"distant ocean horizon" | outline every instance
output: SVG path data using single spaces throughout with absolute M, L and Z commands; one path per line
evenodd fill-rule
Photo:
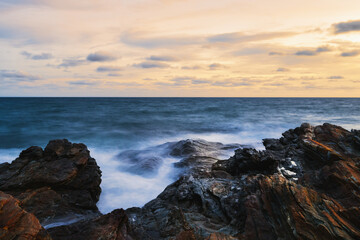
M 0 97 L 0 162 L 13 161 L 21 151 L 31 146 L 45 147 L 49 140 L 65 138 L 72 142 L 80 142 L 87 145 L 92 155 L 97 161 L 103 173 L 101 186 L 103 191 L 98 206 L 104 213 L 120 207 L 125 208 L 135 206 L 141 206 L 158 195 L 170 183 L 175 180 L 172 164 L 178 160 L 170 157 L 165 158 L 157 174 L 150 176 L 124 171 L 126 162 L 118 155 L 125 151 L 138 150 L 156 157 L 162 150 L 160 146 L 165 143 L 187 139 L 202 139 L 210 141 L 251 145 L 262 150 L 262 138 L 280 138 L 282 132 L 306 122 L 315 125 L 327 122 L 341 126 L 348 130 L 360 128 L 360 98 L 245 98 L 163 97 Z

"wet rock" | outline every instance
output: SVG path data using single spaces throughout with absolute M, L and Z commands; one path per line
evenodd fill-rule
M 20 201 L 16 199 L 10 195 L 0 192 L 0 239 L 5 240 L 19 239 L 40 240 L 51 240 L 51 238 L 46 231 L 40 224 L 37 218 L 33 214 L 29 213 L 22 209 L 20 205 Z
M 160 195 L 142 208 L 128 209 L 127 213 L 134 220 L 130 222 L 138 239 L 183 239 L 185 235 L 190 239 L 329 239 L 360 239 L 360 222 L 359 218 L 360 204 L 360 156 L 356 141 L 358 132 L 350 132 L 340 127 L 329 124 L 314 127 L 309 124 L 302 124 L 300 127 L 286 131 L 280 140 L 264 140 L 265 152 L 243 147 L 235 151 L 235 155 L 228 160 L 219 160 L 208 170 L 208 174 L 197 174 L 196 170 L 192 170 L 186 175 L 167 187 Z M 203 155 L 188 158 L 190 168 L 197 168 L 197 157 L 201 163 Z M 190 148 L 184 154 L 190 154 Z
M 48 229 L 48 231 L 51 235 L 54 240 L 99 240 L 97 239 L 106 240 L 133 240 L 131 229 L 129 225 L 128 218 L 123 209 L 118 209 L 108 214 L 92 219 L 80 221 L 69 225 L 52 228 Z
M 100 193 L 101 172 L 94 159 L 91 157 L 87 148 L 84 144 L 74 144 L 64 139 L 51 141 L 43 151 L 40 147 L 31 147 L 21 152 L 20 156 L 10 164 L 0 164 L 0 190 L 10 194 L 19 199 L 23 208 L 32 213 L 39 219 L 42 224 L 46 225 L 67 216 L 90 215 L 99 214 L 96 204 L 99 199 Z

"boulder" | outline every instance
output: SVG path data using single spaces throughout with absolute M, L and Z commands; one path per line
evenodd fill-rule
M 6 163 L 0 165 L 0 190 L 9 194 L 19 199 L 21 205 L 25 210 L 34 214 L 44 226 L 60 220 L 70 216 L 75 219 L 81 219 L 85 215 L 98 215 L 99 211 L 96 205 L 100 195 L 101 172 L 95 160 L 91 157 L 87 148 L 84 144 L 74 144 L 65 139 L 63 140 L 51 140 L 44 150 L 39 147 L 31 147 L 21 152 L 19 157 L 10 164 Z

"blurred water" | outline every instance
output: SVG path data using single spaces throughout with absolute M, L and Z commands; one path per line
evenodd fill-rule
M 87 145 L 103 171 L 102 196 L 98 207 L 104 212 L 120 207 L 140 206 L 155 197 L 171 182 L 171 164 L 175 159 L 168 158 L 161 167 L 159 174 L 150 178 L 121 170 L 121 159 L 114 158 L 119 152 L 132 149 L 137 150 L 161 144 L 170 141 L 176 141 L 189 138 L 200 138 L 210 141 L 217 141 L 225 143 L 231 143 L 250 144 L 261 149 L 261 138 L 280 137 L 285 130 L 299 126 L 303 122 L 309 122 L 314 125 L 328 122 L 342 126 L 347 129 L 360 129 L 360 99 L 338 98 L 0 98 L 0 162 L 14 160 L 21 150 L 34 145 L 45 147 L 49 140 L 66 138 L 73 142 L 81 142 Z

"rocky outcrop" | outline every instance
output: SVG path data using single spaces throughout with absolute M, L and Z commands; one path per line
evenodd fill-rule
M 50 224 L 61 221 L 74 221 L 88 215 L 94 216 L 99 214 L 96 204 L 99 199 L 100 193 L 101 172 L 95 161 L 89 154 L 87 147 L 83 144 L 73 144 L 66 140 L 55 140 L 49 142 L 45 149 L 38 147 L 31 147 L 21 152 L 20 156 L 11 163 L 5 163 L 0 165 L 0 190 L 9 194 L 20 200 L 20 205 L 27 211 L 34 214 L 45 227 Z
M 44 149 L 33 147 L 23 151 L 13 163 L 0 165 L 0 189 L 17 197 L 20 201 L 14 199 L 19 209 L 9 212 L 24 212 L 20 207 L 32 212 L 44 222 L 47 218 L 53 219 L 59 216 L 79 214 L 85 216 L 84 210 L 96 214 L 75 223 L 62 226 L 48 225 L 48 231 L 54 239 L 139 239 L 194 240 L 205 239 L 209 240 L 256 239 L 261 240 L 294 239 L 360 239 L 360 131 L 354 130 L 350 132 L 338 126 L 326 124 L 316 127 L 303 123 L 300 127 L 286 131 L 280 139 L 263 139 L 266 150 L 260 151 L 247 147 L 237 149 L 233 157 L 223 161 L 217 152 L 225 150 L 230 146 L 198 140 L 187 140 L 166 145 L 168 155 L 179 158 L 175 166 L 181 170 L 181 177 L 169 186 L 156 198 L 141 208 L 120 209 L 106 215 L 98 214 L 95 204 L 99 196 L 100 171 L 83 144 L 72 144 L 64 140 L 52 142 Z M 31 236 L 40 236 L 40 240 L 48 237 L 34 216 L 33 222 L 36 230 L 32 230 Z M 150 154 L 135 153 L 139 162 L 144 163 L 141 158 Z M 145 167 L 152 167 L 151 162 L 155 159 L 145 160 Z M 0 223 L 5 222 L 2 226 L 14 226 L 0 217 Z M 10 228 L 3 227 L 3 232 Z
M 213 164 L 211 170 L 206 174 L 192 170 L 169 186 L 156 198 L 141 208 L 132 208 L 127 210 L 137 239 L 299 239 L 360 239 L 360 173 L 359 169 L 360 159 L 359 131 L 350 132 L 340 127 L 329 124 L 315 127 L 308 124 L 304 124 L 300 127 L 284 132 L 282 139 L 264 139 L 265 151 L 246 148 L 236 150 L 235 155 L 228 160 L 220 160 Z M 203 161 L 200 157 L 193 161 Z M 192 166 L 201 165 L 197 163 Z
M 10 195 L 0 192 L 0 239 L 5 240 L 19 239 L 38 240 L 50 240 L 50 237 L 46 231 L 40 224 L 37 218 L 33 214 L 29 213 L 24 210 L 19 206 L 20 202 L 16 199 Z

